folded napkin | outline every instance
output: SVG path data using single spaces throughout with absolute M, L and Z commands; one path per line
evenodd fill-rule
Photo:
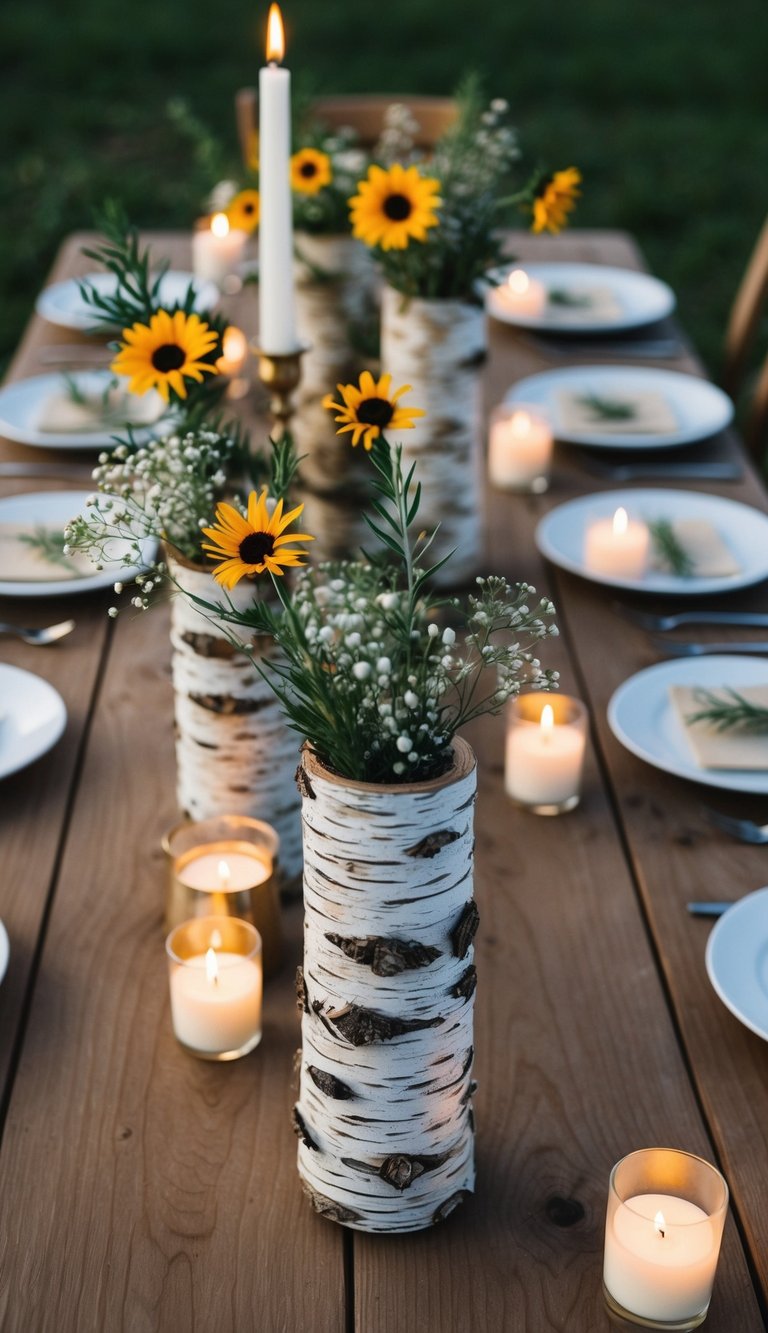
M 623 307 L 610 287 L 594 287 L 574 285 L 566 288 L 552 287 L 547 294 L 546 319 L 563 323 L 608 322 L 620 318 L 623 313 Z M 563 299 L 558 299 L 562 295 Z
M 708 520 L 694 519 L 673 519 L 670 525 L 675 537 L 692 564 L 691 577 L 727 577 L 741 572 L 741 566 L 715 527 Z M 655 552 L 651 564 L 653 569 L 669 572 L 670 566 L 661 553 Z
M 15 523 L 1 523 L 0 528 L 0 582 L 45 582 L 64 581 L 93 575 L 94 567 L 84 554 L 78 553 L 72 557 L 64 557 L 60 560 L 47 558 L 41 546 L 29 544 L 24 538 L 50 536 L 55 550 L 61 545 L 61 529 L 54 526 L 34 525 Z
M 93 433 L 118 428 L 123 425 L 150 425 L 160 418 L 166 407 L 163 397 L 153 390 L 142 396 L 131 394 L 120 388 L 111 388 L 105 398 L 102 392 L 83 395 L 84 402 L 74 400 L 66 387 L 47 396 L 41 404 L 34 427 L 42 433 L 70 434 Z
M 701 686 L 671 686 L 670 693 L 673 709 L 684 731 L 698 767 L 709 769 L 768 771 L 768 733 L 737 730 L 718 731 L 710 722 L 689 723 L 688 718 L 702 709 Z M 768 684 L 739 688 L 737 692 L 750 702 L 768 707 Z M 717 696 L 720 692 L 715 689 L 709 692 Z
M 620 388 L 607 390 L 603 393 L 593 391 L 586 385 L 582 390 L 561 389 L 555 394 L 557 415 L 560 428 L 576 434 L 638 434 L 648 435 L 673 433 L 680 424 L 671 406 L 662 394 L 652 391 L 625 391 Z

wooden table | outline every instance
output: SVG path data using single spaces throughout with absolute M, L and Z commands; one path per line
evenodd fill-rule
M 607 592 L 541 565 L 531 538 L 540 514 L 570 496 L 600 488 L 573 452 L 562 450 L 552 491 L 543 497 L 490 496 L 487 524 L 491 568 L 550 590 L 558 606 L 562 636 L 548 660 L 590 705 L 594 726 L 583 802 L 578 812 L 553 822 L 514 809 L 502 792 L 503 722 L 492 718 L 473 730 L 482 777 L 477 822 L 477 894 L 483 919 L 478 944 L 477 1070 L 478 1186 L 475 1198 L 435 1231 L 397 1240 L 353 1234 L 315 1216 L 301 1196 L 288 1117 L 299 1028 L 292 987 L 301 934 L 298 910 L 289 921 L 293 958 L 267 990 L 265 1039 L 256 1054 L 229 1066 L 207 1065 L 183 1055 L 171 1035 L 163 943 L 161 834 L 176 818 L 167 624 L 164 611 L 107 621 L 107 595 L 54 603 L 2 604 L 2 616 L 38 624 L 75 613 L 78 630 L 55 650 L 37 650 L 3 639 L 2 658 L 42 674 L 62 692 L 70 712 L 66 738 L 46 758 L 2 784 L 0 909 L 13 950 L 0 998 L 3 1141 L 0 1159 L 0 1324 L 8 1331 L 259 1330 L 316 1333 L 462 1333 L 466 1330 L 587 1333 L 609 1328 L 600 1290 L 606 1184 L 612 1163 L 633 1148 L 658 1144 L 684 1147 L 722 1165 L 734 1200 L 709 1320 L 710 1333 L 749 1333 L 764 1327 L 768 1286 L 768 1047 L 729 1015 L 708 984 L 703 963 L 708 924 L 686 916 L 687 899 L 743 895 L 768 880 L 767 852 L 735 844 L 703 823 L 700 788 L 658 773 L 623 751 L 608 731 L 605 706 L 615 686 L 656 657 L 645 635 L 616 618 Z M 555 240 L 514 238 L 518 255 L 642 266 L 631 238 L 610 232 L 573 232 Z M 489 407 L 520 376 L 557 363 L 526 338 L 495 325 L 487 384 Z M 41 373 L 41 347 L 76 338 L 33 318 L 12 368 L 12 378 Z M 766 508 L 766 494 L 749 468 L 741 482 L 703 486 Z M 86 273 L 80 237 L 66 243 L 51 278 Z M 186 268 L 187 241 L 165 235 L 155 247 Z M 5 480 L 2 492 L 55 487 L 56 481 Z M 5 444 L 2 457 L 39 461 L 40 452 Z M 768 607 L 764 587 L 738 599 L 743 606 Z M 664 363 L 700 374 L 693 355 Z M 256 298 L 248 294 L 238 315 L 247 325 Z

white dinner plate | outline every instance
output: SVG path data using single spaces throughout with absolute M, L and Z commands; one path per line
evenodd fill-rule
M 117 580 L 129 583 L 141 569 L 136 566 L 125 567 L 121 559 L 130 549 L 129 541 L 114 539 L 109 544 L 110 560 L 103 569 L 85 577 L 46 581 L 0 581 L 0 596 L 28 598 L 53 597 L 89 592 L 110 586 Z M 0 499 L 0 523 L 28 523 L 31 533 L 37 525 L 65 527 L 68 522 L 84 510 L 86 500 L 92 491 L 68 491 L 40 492 L 14 495 Z M 153 562 L 156 551 L 155 540 L 145 539 L 141 543 L 142 567 L 146 567 Z
M 0 921 L 0 981 L 2 981 L 8 966 L 10 950 L 9 941 L 6 929 L 2 921 Z
M 113 445 L 115 436 L 121 433 L 120 424 L 90 432 L 52 432 L 38 429 L 36 424 L 44 401 L 49 396 L 66 391 L 66 379 L 59 373 L 50 373 L 15 381 L 0 388 L 0 436 L 33 447 L 64 449 L 105 449 Z M 73 372 L 69 377 L 82 392 L 89 395 L 100 395 L 116 380 L 111 371 L 105 369 Z M 166 413 L 150 426 L 134 426 L 133 437 L 139 443 L 144 441 L 160 428 L 161 422 L 169 423 Z M 159 399 L 154 390 L 150 390 L 154 401 Z
M 609 290 L 617 306 L 617 314 L 600 318 L 579 317 L 576 309 L 570 308 L 567 318 L 559 317 L 555 308 L 546 306 L 539 314 L 515 313 L 495 299 L 492 288 L 486 293 L 486 307 L 489 315 L 501 322 L 560 335 L 617 332 L 634 329 L 663 319 L 674 310 L 676 303 L 674 292 L 666 283 L 651 275 L 630 270 L 596 264 L 551 262 L 553 263 L 511 264 L 495 273 L 505 278 L 513 268 L 521 267 L 529 277 L 541 283 L 548 292 L 560 290 L 576 295 L 597 288 Z
M 108 327 L 97 320 L 92 309 L 84 300 L 80 291 L 79 282 L 87 282 L 103 296 L 112 296 L 117 288 L 117 276 L 108 272 L 96 272 L 79 280 L 71 279 L 52 284 L 41 291 L 36 302 L 37 313 L 51 323 L 82 332 L 109 332 Z M 211 310 L 220 299 L 217 287 L 212 283 L 199 280 L 191 273 L 182 271 L 168 271 L 161 280 L 158 295 L 159 305 L 167 308 L 184 302 L 190 283 L 195 287 L 194 309 L 199 313 Z
M 768 1040 L 768 886 L 747 895 L 735 903 L 719 918 L 709 936 L 706 951 L 706 967 L 713 988 L 726 1006 L 744 1025 L 763 1039 Z
M 764 771 L 703 768 L 697 765 L 683 726 L 672 705 L 668 690 L 674 685 L 708 689 L 731 688 L 737 691 L 746 687 L 765 684 L 768 680 L 768 660 L 747 656 L 720 655 L 708 657 L 674 659 L 658 663 L 633 675 L 614 692 L 608 707 L 608 722 L 614 735 L 630 752 L 658 769 L 707 786 L 768 796 L 768 768 Z
M 53 747 L 64 731 L 67 717 L 66 707 L 60 695 L 49 683 L 33 673 L 0 662 L 0 780 L 27 766 Z
M 753 585 L 768 577 L 768 516 L 746 504 L 709 493 L 658 488 L 635 488 L 594 493 L 579 497 L 555 507 L 538 523 L 535 541 L 541 554 L 556 565 L 599 584 L 654 594 L 685 596 L 719 593 Z M 739 572 L 727 576 L 686 577 L 658 570 L 649 570 L 641 579 L 593 572 L 585 566 L 583 552 L 586 530 L 594 520 L 612 517 L 619 507 L 625 508 L 631 518 L 650 520 L 702 519 L 710 522 L 740 565 Z
M 619 365 L 578 365 L 544 372 L 519 380 L 506 395 L 506 401 L 530 404 L 544 410 L 552 421 L 556 438 L 562 442 L 597 448 L 664 449 L 693 443 L 715 435 L 727 427 L 733 418 L 733 402 L 721 389 L 699 377 L 657 368 Z M 608 398 L 619 397 L 624 393 L 656 393 L 665 400 L 676 418 L 676 427 L 665 433 L 599 432 L 579 432 L 568 428 L 560 419 L 558 393 L 563 390 Z

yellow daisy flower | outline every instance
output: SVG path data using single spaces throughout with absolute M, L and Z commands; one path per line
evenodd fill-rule
M 330 184 L 332 180 L 331 158 L 324 152 L 311 148 L 304 148 L 293 154 L 290 160 L 290 169 L 291 187 L 294 192 L 306 194 L 316 194 L 325 186 Z
M 236 230 L 240 230 L 250 234 L 258 228 L 260 216 L 260 198 L 259 191 L 253 188 L 247 188 L 238 192 L 230 201 L 225 211 L 232 228 Z
M 123 330 L 120 351 L 110 367 L 114 374 L 130 376 L 129 391 L 140 395 L 155 388 L 168 403 L 171 390 L 181 399 L 187 396 L 186 379 L 202 382 L 205 373 L 215 374 L 215 366 L 206 360 L 218 342 L 218 335 L 196 314 L 185 314 L 182 310 L 171 313 L 161 309 L 151 317 L 149 325 L 138 323 Z
M 556 235 L 567 223 L 569 214 L 575 207 L 577 199 L 580 195 L 581 173 L 577 168 L 571 167 L 554 173 L 543 181 L 533 202 L 532 231 L 536 233 L 548 231 Z
M 300 566 L 306 558 L 306 553 L 287 544 L 296 541 L 312 541 L 312 535 L 301 533 L 286 534 L 285 529 L 303 512 L 303 503 L 283 515 L 283 499 L 279 500 L 270 514 L 267 504 L 267 492 L 265 487 L 260 494 L 253 492 L 248 497 L 247 518 L 231 505 L 221 501 L 217 506 L 214 526 L 202 529 L 211 542 L 203 542 L 203 548 L 210 558 L 222 561 L 213 572 L 216 581 L 230 590 L 243 578 L 267 572 L 282 576 L 286 567 Z
M 369 167 L 367 179 L 358 184 L 358 194 L 348 200 L 354 236 L 370 246 L 380 245 L 383 250 L 405 249 L 411 240 L 425 241 L 427 237 L 427 229 L 436 226 L 438 222 L 436 211 L 442 202 L 438 195 L 440 183 L 437 179 L 421 176 L 416 166 L 405 167 L 395 163 L 387 171 L 376 165 Z
M 423 409 L 397 406 L 397 400 L 412 389 L 410 385 L 403 386 L 390 395 L 391 375 L 383 374 L 377 385 L 370 371 L 363 371 L 359 380 L 359 387 L 353 384 L 336 386 L 344 402 L 334 403 L 332 394 L 325 395 L 322 406 L 336 414 L 337 434 L 352 432 L 352 445 L 356 446 L 362 437 L 365 450 L 370 451 L 375 440 L 387 429 L 395 431 L 414 427 L 414 418 L 425 416 Z

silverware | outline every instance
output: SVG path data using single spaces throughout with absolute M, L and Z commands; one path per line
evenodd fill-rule
M 667 631 L 690 625 L 705 625 L 709 626 L 732 625 L 743 627 L 768 628 L 768 613 L 729 611 L 688 611 L 664 615 L 652 614 L 636 610 L 619 603 L 614 603 L 614 607 L 625 619 L 638 626 L 649 631 Z
M 8 634 L 18 637 L 28 644 L 34 646 L 48 646 L 67 636 L 74 630 L 76 622 L 71 619 L 48 627 L 38 628 L 27 628 L 8 623 L 0 623 L 0 634 Z
M 694 901 L 686 904 L 688 913 L 694 916 L 707 917 L 720 917 L 734 904 L 728 901 L 714 902 Z
M 652 637 L 652 643 L 664 656 L 673 657 L 693 657 L 723 654 L 754 655 L 768 655 L 768 642 L 736 642 L 704 643 L 676 642 L 667 639 Z
M 768 824 L 760 825 L 753 821 L 748 819 L 729 816 L 709 807 L 705 807 L 704 813 L 708 822 L 740 842 L 757 845 L 768 844 Z
M 550 352 L 556 357 L 587 361 L 591 356 L 605 357 L 664 359 L 684 355 L 688 350 L 686 344 L 674 336 L 662 336 L 650 338 L 601 339 L 593 337 L 581 337 L 575 334 L 570 338 L 526 332 L 520 336 L 541 351 Z
M 71 364 L 75 362 L 95 362 L 99 364 L 108 362 L 114 359 L 115 353 L 102 345 L 74 344 L 53 344 L 40 348 L 37 354 L 37 359 L 43 364 L 55 365 L 60 364 Z
M 39 477 L 79 480 L 86 484 L 92 483 L 92 471 L 85 465 L 68 462 L 20 462 L 0 461 L 0 477 L 13 478 Z
M 680 463 L 663 461 L 631 464 L 609 464 L 586 454 L 581 461 L 584 468 L 591 473 L 617 481 L 652 478 L 671 479 L 736 480 L 743 476 L 743 469 L 736 463 L 723 461 Z

